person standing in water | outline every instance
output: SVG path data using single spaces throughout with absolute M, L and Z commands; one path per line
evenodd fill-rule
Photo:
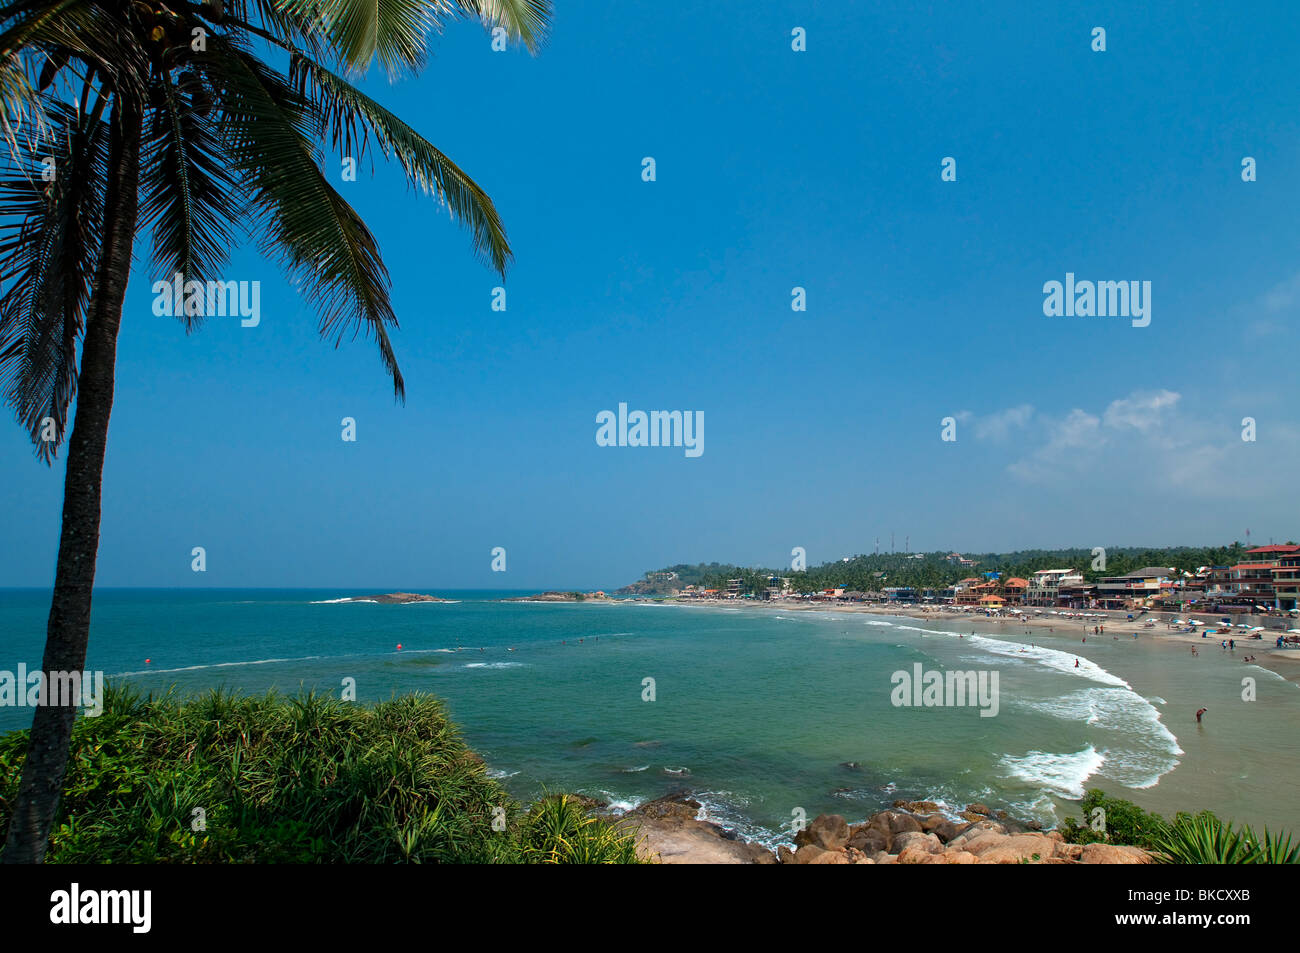
M 1208 711 L 1208 709 L 1203 707 L 1197 710 L 1196 715 L 1196 720 L 1199 725 L 1202 721 L 1202 715 Z

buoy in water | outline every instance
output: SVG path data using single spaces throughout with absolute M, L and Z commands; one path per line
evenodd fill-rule
M 402 644 L 398 643 L 396 647 L 397 652 L 402 650 Z
M 151 663 L 151 659 L 147 658 L 146 657 L 145 664 L 147 665 Z

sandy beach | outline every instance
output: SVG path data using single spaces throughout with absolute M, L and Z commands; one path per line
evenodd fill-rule
M 1089 639 L 1150 639 L 1169 646 L 1170 651 L 1190 652 L 1193 645 L 1200 652 L 1219 654 L 1240 661 L 1250 655 L 1252 662 L 1266 668 L 1293 682 L 1300 683 L 1300 647 L 1278 649 L 1274 643 L 1281 630 L 1267 629 L 1261 633 L 1247 633 L 1246 629 L 1223 627 L 1218 614 L 1150 612 L 1129 621 L 1128 612 L 1120 610 L 1086 610 L 1092 618 L 1070 617 L 1044 609 L 1041 616 L 1030 611 L 1022 617 L 1008 615 L 992 616 L 945 607 L 783 600 L 771 602 L 736 599 L 730 600 L 673 600 L 677 605 L 767 611 L 814 611 L 899 617 L 970 626 L 970 631 L 977 634 L 1032 635 L 1049 644 L 1059 641 L 1083 644 Z M 1172 626 L 1172 619 L 1201 622 L 1200 631 L 1186 632 L 1188 625 Z M 1235 640 L 1235 649 L 1225 652 L 1219 644 L 1225 637 Z M 1276 619 L 1272 623 L 1297 628 L 1290 620 Z M 1094 633 L 1094 628 L 1105 628 L 1105 633 Z M 1144 624 L 1153 621 L 1157 624 L 1147 629 Z

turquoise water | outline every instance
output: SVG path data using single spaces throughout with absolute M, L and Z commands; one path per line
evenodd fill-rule
M 702 799 L 711 817 L 771 843 L 787 831 L 794 811 L 837 812 L 856 820 L 900 798 L 936 799 L 955 809 L 977 799 L 1025 818 L 1059 820 L 1087 787 L 1098 786 L 1164 812 L 1207 807 L 1242 820 L 1298 828 L 1300 815 L 1287 795 L 1300 779 L 1300 692 L 1292 682 L 1205 648 L 1197 659 L 1184 647 L 1126 635 L 1119 640 L 992 630 L 862 614 L 630 604 L 540 604 L 499 602 L 504 593 L 435 593 L 455 603 L 388 606 L 329 602 L 356 593 L 336 590 L 104 590 L 96 593 L 88 666 L 143 690 L 196 692 L 219 686 L 250 692 L 310 688 L 338 695 L 344 678 L 354 678 L 361 702 L 417 689 L 442 696 L 473 746 L 514 793 L 526 799 L 544 789 L 580 791 L 624 807 L 682 788 Z M 893 704 L 893 672 L 996 671 L 999 713 L 981 718 L 979 707 L 904 707 Z M 0 590 L 0 670 L 39 663 L 49 596 L 44 591 Z M 31 709 L 0 707 L 0 730 L 27 726 Z M 1257 679 L 1258 700 L 1242 702 L 1241 677 Z M 1192 711 L 1208 706 L 1207 723 L 1197 728 Z M 644 700 L 646 678 L 654 679 L 655 700 Z

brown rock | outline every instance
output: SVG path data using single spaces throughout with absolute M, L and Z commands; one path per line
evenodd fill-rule
M 940 811 L 941 809 L 939 805 L 931 801 L 913 801 L 897 800 L 892 804 L 896 808 L 902 808 L 908 811 L 919 814 L 928 814 Z
M 1120 846 L 1097 843 L 1084 845 L 1080 858 L 1080 863 L 1091 864 L 1147 864 L 1152 863 L 1152 858 L 1147 852 L 1139 848 L 1127 846 Z
M 974 864 L 979 862 L 979 858 L 969 852 L 958 850 L 953 851 L 945 851 L 941 856 L 944 864 Z
M 988 806 L 981 803 L 977 802 L 968 805 L 966 809 L 966 813 L 977 814 L 986 817 L 992 814 Z
M 796 834 L 795 840 L 796 846 L 813 845 L 829 850 L 839 850 L 846 846 L 850 838 L 849 825 L 842 815 L 823 815 L 815 818 L 806 829 Z
M 830 853 L 822 848 L 811 844 L 806 844 L 799 847 L 795 852 L 793 861 L 795 864 L 804 865 L 813 863 L 814 859 L 826 853 Z
M 958 827 L 950 820 L 939 813 L 933 813 L 919 819 L 924 831 L 935 834 L 942 841 L 946 843 L 958 835 Z
M 1056 855 L 1056 842 L 1037 834 L 998 835 L 991 832 L 975 836 L 961 848 L 979 857 L 981 863 L 1004 863 L 1039 862 Z
M 784 864 L 791 864 L 796 863 L 796 858 L 795 851 L 791 849 L 788 845 L 782 844 L 777 847 L 777 854 L 778 862 Z
M 891 835 L 876 828 L 861 828 L 851 836 L 847 846 L 871 855 L 878 851 L 887 851 L 890 845 Z
M 908 849 L 919 849 L 929 853 L 937 853 L 943 851 L 943 844 L 935 834 L 918 832 L 906 832 L 896 836 L 893 841 L 891 849 L 901 856 Z
M 1005 830 L 1002 825 L 991 821 L 980 821 L 970 825 L 955 837 L 947 843 L 952 847 L 962 849 L 968 849 L 967 845 L 974 839 L 983 835 L 1005 835 Z
M 812 864 L 848 864 L 852 863 L 844 853 L 837 851 L 825 851 L 819 857 L 815 858 L 808 863 Z
M 933 853 L 920 846 L 907 846 L 897 856 L 897 864 L 931 864 L 942 863 L 942 855 Z

